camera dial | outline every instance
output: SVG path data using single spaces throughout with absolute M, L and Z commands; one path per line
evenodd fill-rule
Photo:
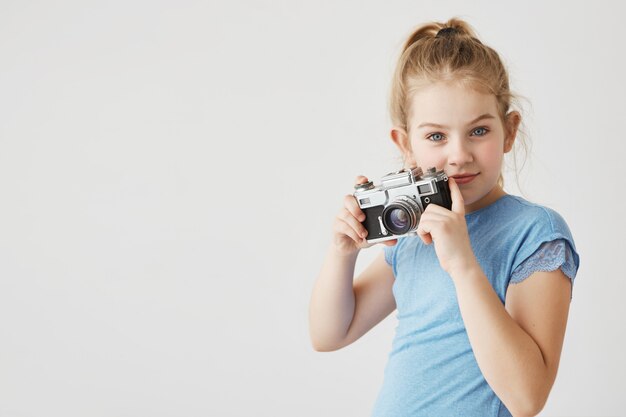
M 368 181 L 368 182 L 362 184 L 358 184 L 354 186 L 355 190 L 358 191 L 366 191 L 375 188 L 373 183 L 372 181 Z
M 435 167 L 430 167 L 432 168 L 429 168 L 422 174 L 421 178 L 424 179 L 435 177 L 437 175 L 437 171 Z

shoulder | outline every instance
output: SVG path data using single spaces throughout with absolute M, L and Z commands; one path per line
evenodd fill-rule
M 514 195 L 507 195 L 503 197 L 501 206 L 503 211 L 510 211 L 529 218 L 533 218 L 541 220 L 550 220 L 556 217 L 561 217 L 556 211 L 543 205 L 532 202 L 522 197 Z
M 508 195 L 503 198 L 500 210 L 509 221 L 513 224 L 518 226 L 513 229 L 521 229 L 526 232 L 527 236 L 532 235 L 540 235 L 549 240 L 564 237 L 571 238 L 571 232 L 564 218 L 555 210 L 546 206 L 531 202 L 521 197 L 513 195 Z
M 567 222 L 556 210 L 527 200 L 517 196 L 510 196 L 508 204 L 516 207 L 516 214 L 515 224 L 511 228 L 511 233 L 514 233 L 515 258 L 513 266 L 516 270 L 522 265 L 522 273 L 525 268 L 529 270 L 538 266 L 542 270 L 553 270 L 552 266 L 546 268 L 546 262 L 552 265 L 552 263 L 565 264 L 565 270 L 570 278 L 574 277 L 579 264 L 579 258 L 573 236 Z M 529 273 L 523 273 L 513 281 L 524 279 Z M 532 258 L 534 262 L 523 263 Z M 564 242 L 564 245 L 556 242 Z

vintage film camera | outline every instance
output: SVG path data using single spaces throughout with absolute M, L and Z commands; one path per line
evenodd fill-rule
M 355 186 L 354 196 L 366 217 L 362 223 L 368 231 L 367 242 L 372 243 L 395 239 L 407 235 L 415 235 L 421 215 L 429 204 L 436 204 L 451 210 L 452 203 L 447 175 L 442 171 L 438 171 L 434 168 L 429 168 L 424 174 L 419 167 L 408 170 L 403 169 L 397 172 L 391 173 L 383 177 L 380 185 L 376 187 L 371 181 Z

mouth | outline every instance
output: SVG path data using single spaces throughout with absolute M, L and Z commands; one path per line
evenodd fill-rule
M 465 184 L 469 183 L 475 179 L 480 173 L 475 173 L 477 174 L 465 174 L 453 175 L 452 178 L 454 178 L 457 184 L 462 185 L 460 184 Z

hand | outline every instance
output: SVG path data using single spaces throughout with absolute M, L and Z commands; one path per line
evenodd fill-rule
M 434 242 L 436 253 L 442 268 L 452 276 L 454 275 L 453 271 L 462 271 L 476 261 L 470 242 L 465 217 L 465 210 L 463 197 L 459 188 L 454 179 L 450 177 L 449 182 L 452 201 L 451 211 L 436 204 L 429 204 L 421 217 L 417 230 L 418 235 L 427 246 Z
M 356 253 L 361 249 L 370 247 L 375 245 L 366 241 L 367 231 L 361 222 L 365 220 L 365 215 L 359 206 L 354 196 L 349 194 L 344 197 L 344 206 L 336 217 L 333 226 L 333 243 L 336 249 L 342 254 L 348 255 Z M 368 182 L 367 177 L 359 176 L 355 179 L 355 184 L 360 184 Z M 397 243 L 397 239 L 381 242 L 388 246 L 392 246 Z

